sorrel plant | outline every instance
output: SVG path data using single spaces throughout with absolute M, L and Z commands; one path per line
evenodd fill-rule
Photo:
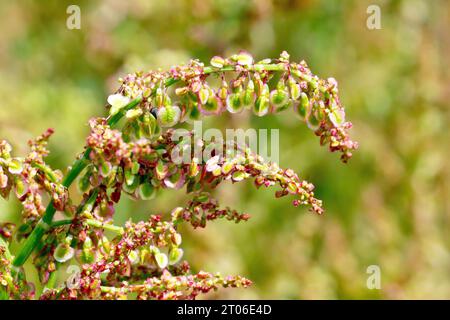
M 21 226 L 6 222 L 0 223 L 0 299 L 111 299 L 126 298 L 149 299 L 194 299 L 198 294 L 224 287 L 248 287 L 251 281 L 241 276 L 224 276 L 201 271 L 192 275 L 188 262 L 183 260 L 182 239 L 177 227 L 183 223 L 191 224 L 193 228 L 204 228 L 209 221 L 221 218 L 236 222 L 248 220 L 250 216 L 227 207 L 223 209 L 208 191 L 224 181 L 238 182 L 252 178 L 257 188 L 277 185 L 276 197 L 291 195 L 295 206 L 305 205 L 318 214 L 323 213 L 322 202 L 315 197 L 312 184 L 301 179 L 293 170 L 280 168 L 277 163 L 267 161 L 245 146 L 215 141 L 174 139 L 176 124 L 226 112 L 237 113 L 250 109 L 257 117 L 290 109 L 319 137 L 321 145 L 328 145 L 331 152 L 338 151 L 343 162 L 347 162 L 358 145 L 347 136 L 352 123 L 347 122 L 339 99 L 337 82 L 332 78 L 324 80 L 312 74 L 305 62 L 293 63 L 285 51 L 276 59 L 267 59 L 257 62 L 245 51 L 227 58 L 213 57 L 208 67 L 197 60 L 163 71 L 136 72 L 121 79 L 119 89 L 108 97 L 109 116 L 90 119 L 90 131 L 85 148 L 64 176 L 45 162 L 47 141 L 54 132 L 50 129 L 29 143 L 31 151 L 24 157 L 11 156 L 11 146 L 5 141 L 0 141 L 0 195 L 6 199 L 13 194 L 22 204 Z M 184 187 L 191 198 L 185 207 L 176 207 L 165 220 L 162 215 L 152 215 L 148 220 L 117 226 L 112 223 L 116 205 L 125 194 L 135 199 L 149 200 L 156 196 L 159 189 L 179 189 Z M 23 265 L 30 257 L 38 272 L 40 284 L 46 287 L 40 295 L 35 292 L 35 285 L 27 280 Z M 57 270 L 70 262 L 80 266 L 80 272 L 73 282 L 57 280 Z M 190 163 L 175 162 L 171 155 L 175 149 L 189 153 Z M 68 188 L 77 180 L 83 201 L 76 203 L 72 198 Z M 236 148 L 239 152 L 216 155 L 213 147 L 223 143 L 222 148 Z M 194 149 L 213 150 L 209 159 L 196 156 Z M 9 248 L 12 241 L 20 242 L 19 251 L 12 253 Z M 54 219 L 57 211 L 65 219 Z

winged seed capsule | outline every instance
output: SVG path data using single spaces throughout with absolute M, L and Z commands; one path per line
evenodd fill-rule
M 178 123 L 180 119 L 181 113 L 181 109 L 177 106 L 163 106 L 158 109 L 157 116 L 158 123 L 163 127 L 171 127 Z

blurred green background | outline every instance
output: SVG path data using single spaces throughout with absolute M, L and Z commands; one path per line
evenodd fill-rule
M 251 288 L 222 290 L 206 298 L 337 299 L 387 298 L 450 298 L 450 168 L 449 127 L 450 71 L 450 1 L 366 1 L 272 0 L 168 1 L 147 0 L 69 1 L 56 0 L 38 1 L 21 1 L 0 2 L 0 137 L 12 143 L 16 156 L 27 153 L 26 141 L 51 126 L 57 131 L 50 143 L 49 163 L 58 168 L 65 169 L 83 148 L 89 117 L 104 115 L 106 96 L 117 88 L 117 78 L 130 72 L 174 65 L 196 58 L 206 62 L 215 54 L 226 56 L 245 48 L 257 58 L 276 57 L 285 49 L 296 62 L 305 59 L 313 72 L 323 78 L 334 76 L 339 82 L 341 99 L 353 124 L 352 137 L 360 143 L 360 148 L 347 165 L 340 163 L 337 156 L 318 146 L 318 139 L 288 112 L 275 117 L 256 118 L 249 114 L 238 117 L 225 116 L 205 123 L 223 128 L 280 128 L 280 165 L 292 168 L 317 186 L 316 195 L 324 201 L 326 215 L 318 217 L 301 208 L 292 207 L 290 199 L 274 199 L 272 190 L 255 191 L 251 183 L 221 186 L 216 193 L 221 202 L 253 214 L 248 223 L 236 225 L 223 221 L 212 223 L 204 230 L 184 229 L 185 257 L 196 271 L 201 269 L 245 276 L 255 281 Z M 116 221 L 121 223 L 130 218 L 136 221 L 155 213 L 165 213 L 188 200 L 181 192 L 170 191 L 155 200 L 144 202 L 125 201 L 120 204 Z M 0 219 L 17 221 L 21 210 L 18 202 L 0 200 Z M 366 27 L 367 9 L 370 4 L 380 5 L 381 13 L 381 30 L 370 30 Z M 81 8 L 81 30 L 66 29 L 67 7 L 75 3 Z M 377 264 L 381 270 L 381 290 L 371 290 L 366 287 L 366 268 Z

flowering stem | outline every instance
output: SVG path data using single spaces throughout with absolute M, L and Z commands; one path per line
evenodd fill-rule
M 63 219 L 65 220 L 60 220 L 56 221 L 51 224 L 51 227 L 54 228 L 61 226 L 68 225 L 72 224 L 73 220 L 74 219 Z
M 47 230 L 51 227 L 54 214 L 55 214 L 56 210 L 52 202 L 50 202 L 46 209 L 45 213 L 30 235 L 13 261 L 13 265 L 16 267 L 22 266 L 29 257 L 40 241 Z M 88 164 L 91 149 L 87 148 L 82 157 L 75 162 L 73 166 L 65 177 L 62 183 L 64 187 L 68 188 Z M 142 97 L 138 97 L 133 100 L 120 111 L 109 118 L 107 124 L 112 127 L 118 123 L 122 118 L 127 110 L 131 109 L 138 105 L 142 100 Z M 235 71 L 235 66 L 225 66 L 221 68 L 207 67 L 203 69 L 203 74 L 209 74 L 230 71 Z M 285 70 L 285 64 L 258 64 L 254 66 L 268 71 L 280 71 Z M 180 79 L 174 78 L 170 78 L 165 81 L 165 86 L 168 87 L 180 81 Z M 155 91 L 151 93 L 154 95 Z

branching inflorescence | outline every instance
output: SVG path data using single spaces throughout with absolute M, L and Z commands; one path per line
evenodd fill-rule
M 199 139 L 178 139 L 176 124 L 224 112 L 237 113 L 249 109 L 259 117 L 291 108 L 332 152 L 340 151 L 342 161 L 347 162 L 358 145 L 347 136 L 351 123 L 345 121 L 345 112 L 339 101 L 337 83 L 333 78 L 323 80 L 312 74 L 305 63 L 291 63 L 285 51 L 278 59 L 255 62 L 250 54 L 241 52 L 228 58 L 212 57 L 210 67 L 194 59 L 187 65 L 173 67 L 168 71 L 139 72 L 124 77 L 117 92 L 108 97 L 109 117 L 89 120 L 91 131 L 86 141 L 86 149 L 64 177 L 60 171 L 51 169 L 45 162 L 47 140 L 54 131 L 50 130 L 29 143 L 32 151 L 24 158 L 11 157 L 11 146 L 5 141 L 0 141 L 0 193 L 5 199 L 12 193 L 23 203 L 22 224 L 17 228 L 11 223 L 0 223 L 0 298 L 35 298 L 34 286 L 26 281 L 22 265 L 34 251 L 33 262 L 46 289 L 39 297 L 43 299 L 111 299 L 122 298 L 155 299 L 193 299 L 199 294 L 222 287 L 247 287 L 251 281 L 238 276 L 224 276 L 202 272 L 191 274 L 189 264 L 183 260 L 182 239 L 176 227 L 186 221 L 195 228 L 205 227 L 207 222 L 221 218 L 237 222 L 248 220 L 250 216 L 227 207 L 222 209 L 208 191 L 224 181 L 237 182 L 252 178 L 256 187 L 277 185 L 276 197 L 294 195 L 293 205 L 305 205 L 318 214 L 323 212 L 321 201 L 315 198 L 313 185 L 301 179 L 293 170 L 280 168 L 276 163 L 268 162 L 245 146 Z M 128 223 L 124 227 L 113 225 L 115 207 L 124 193 L 135 199 L 150 200 L 162 189 L 179 189 L 183 187 L 193 196 L 186 206 L 173 209 L 169 221 L 164 221 L 161 215 L 152 215 L 147 222 Z M 74 258 L 81 267 L 76 283 L 62 283 L 56 287 L 57 268 Z M 68 188 L 76 178 L 84 199 L 78 204 L 71 202 Z M 212 152 L 207 160 L 197 156 L 196 151 L 214 150 L 217 145 L 228 152 L 223 155 Z M 24 242 L 15 256 L 10 253 L 8 243 L 14 239 Z M 63 212 L 68 219 L 54 221 L 55 211 Z M 189 161 L 176 161 L 180 153 L 188 156 Z M 50 200 L 45 209 L 43 194 L 47 194 Z

